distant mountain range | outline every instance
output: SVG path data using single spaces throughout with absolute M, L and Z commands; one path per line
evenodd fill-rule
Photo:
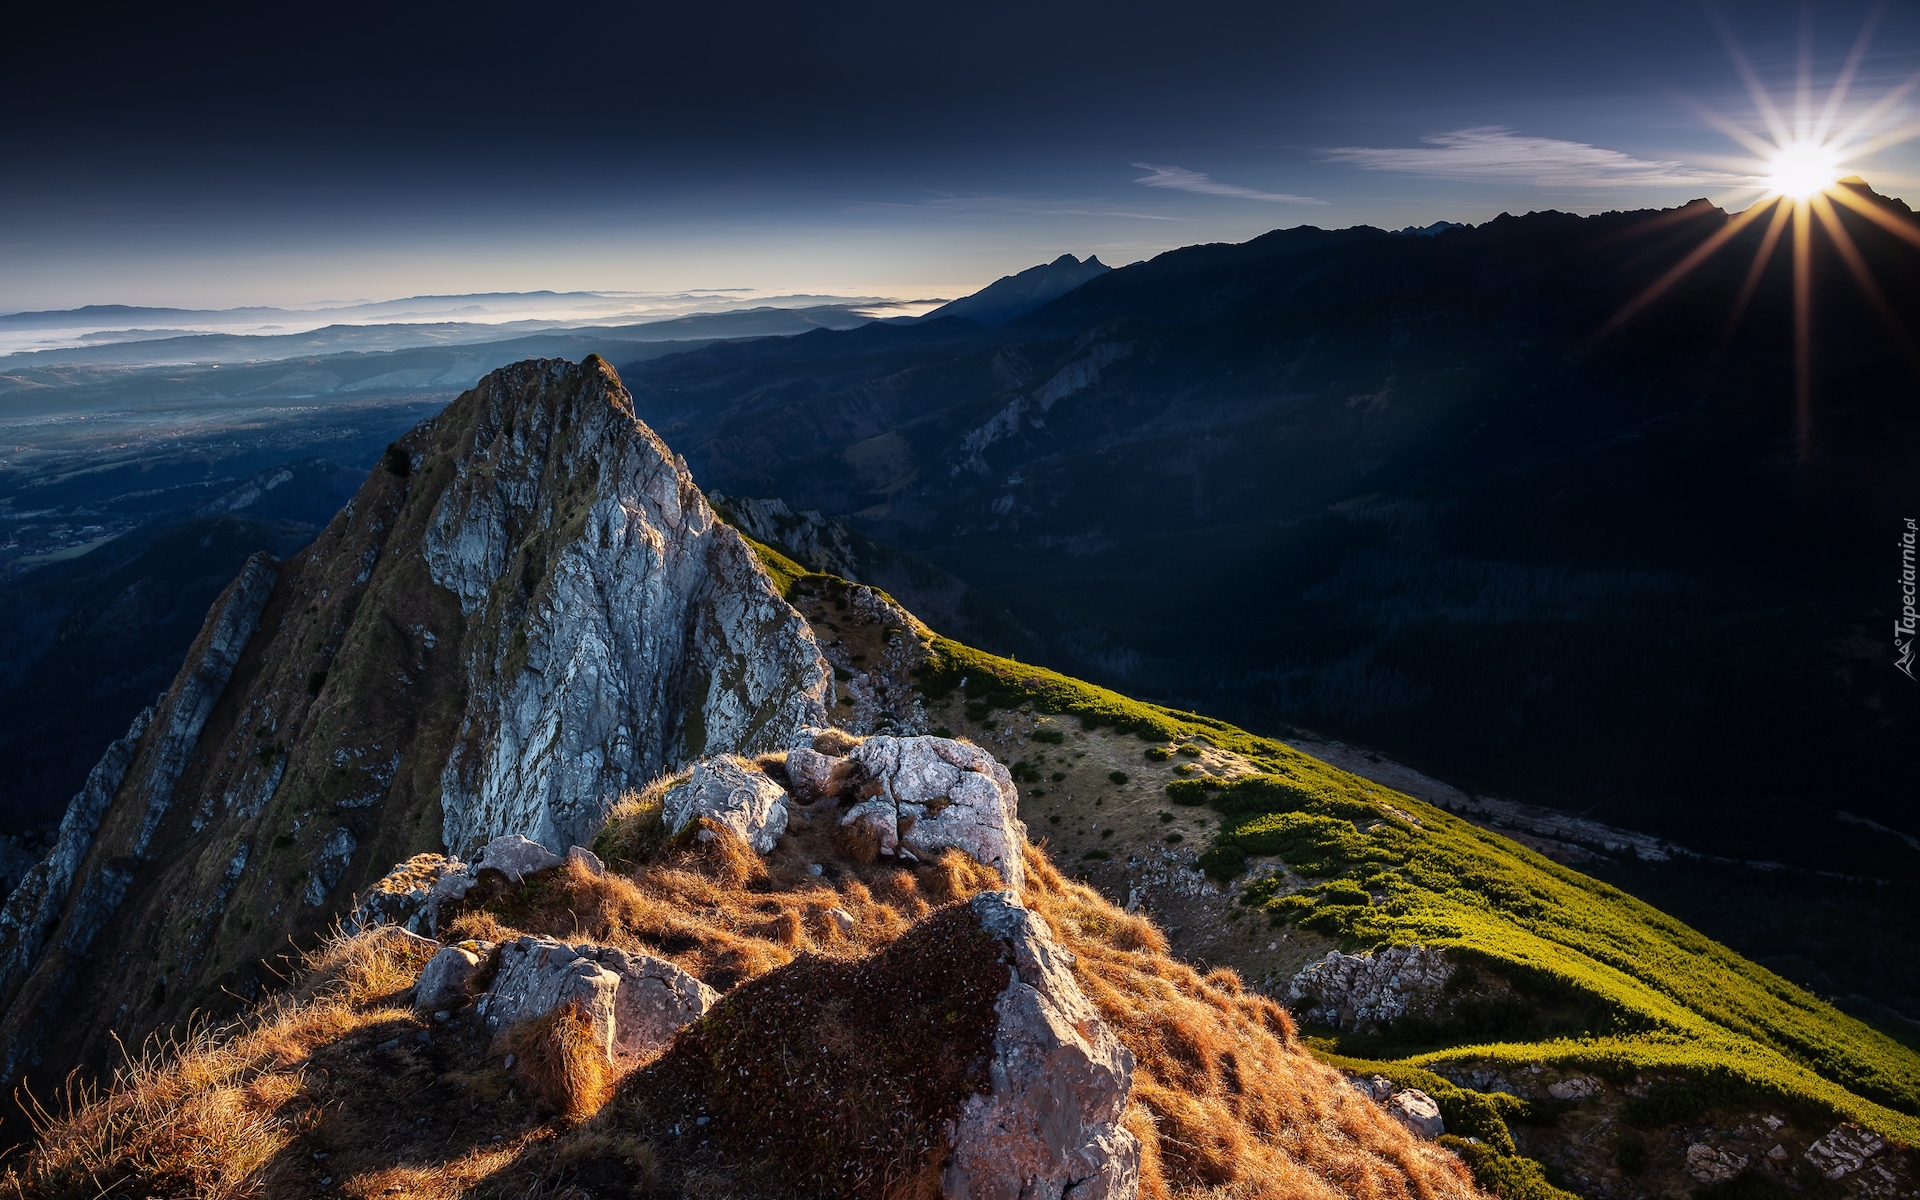
M 1761 277 L 1740 324 L 1729 327 L 1760 233 L 1756 224 L 1623 329 L 1601 338 L 1609 319 L 1730 218 L 1702 200 L 1679 210 L 1581 217 L 1548 212 L 1407 237 L 1367 228 L 1282 230 L 1243 244 L 1187 247 L 1092 279 L 998 328 L 948 318 L 709 348 L 626 367 L 640 413 L 686 454 L 703 486 L 819 511 L 938 565 L 1014 615 L 1027 632 L 994 647 L 1266 728 L 1308 727 L 1381 748 L 1459 785 L 1569 807 L 1718 853 L 1920 880 L 1920 854 L 1832 816 L 1837 809 L 1908 828 L 1907 748 L 1920 738 L 1920 691 L 1890 665 L 1895 527 L 1920 498 L 1920 426 L 1911 361 L 1821 234 L 1816 247 L 1818 360 L 1807 436 L 1796 435 L 1790 279 L 1784 254 Z M 1842 217 L 1898 321 L 1920 330 L 1920 254 L 1874 225 Z
M 593 334 L 617 331 L 627 341 L 792 334 L 815 328 L 844 328 L 875 319 L 907 317 L 942 303 L 938 300 L 903 301 L 876 296 L 764 295 L 746 289 L 680 293 L 541 292 L 427 296 L 306 308 L 246 307 L 227 309 L 196 309 L 111 305 L 0 314 L 0 367 L 22 363 L 119 363 L 242 362 L 346 351 L 375 351 L 433 345 L 481 343 L 534 332 L 572 331 Z M 109 352 L 100 347 L 117 342 L 127 347 Z M 679 333 L 650 327 L 680 324 Z
M 242 334 L 157 330 L 149 332 L 167 335 L 15 353 L 0 361 L 0 365 L 15 369 L 73 364 L 148 365 L 269 362 L 310 356 L 494 343 L 537 334 L 594 338 L 609 342 L 646 343 L 792 335 L 817 329 L 848 329 L 867 323 L 875 318 L 842 304 L 799 309 L 763 307 L 616 325 L 566 326 L 552 322 L 527 320 L 492 324 L 465 322 L 424 322 L 369 324 L 336 324 L 296 334 Z
M 1052 262 L 1000 278 L 982 290 L 934 309 L 918 320 L 935 320 L 947 317 L 958 317 L 991 326 L 1002 325 L 1039 307 L 1108 272 L 1110 268 L 1091 255 L 1084 262 L 1069 254 L 1064 254 Z

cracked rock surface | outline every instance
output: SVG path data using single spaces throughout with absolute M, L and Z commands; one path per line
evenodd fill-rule
M 496 838 L 515 835 L 556 850 L 589 840 L 619 796 L 698 759 L 787 747 L 799 728 L 823 724 L 832 671 L 805 619 L 784 599 L 748 543 L 717 518 L 681 461 L 634 415 L 631 397 L 611 367 L 592 355 L 584 363 L 536 359 L 499 369 L 393 444 L 356 494 L 308 549 L 283 562 L 256 556 L 215 604 L 172 687 L 107 755 L 70 808 L 52 855 L 28 872 L 0 924 L 0 1085 L 100 1060 L 197 1010 L 220 1020 L 275 985 L 264 963 L 322 936 L 393 863 L 438 859 L 364 897 L 359 915 L 431 934 L 434 914 L 474 873 L 459 865 Z
M 990 1093 L 969 1098 L 954 1124 L 952 1158 L 943 1182 L 946 1195 L 957 1200 L 1023 1200 L 1069 1196 L 1087 1200 L 1133 1200 L 1139 1189 L 1139 1143 L 1119 1122 L 1130 1091 L 1134 1061 L 1074 981 L 1067 957 L 1041 919 L 1022 906 L 1013 892 L 982 893 L 969 902 L 982 927 L 1005 945 L 1013 975 L 996 1006 L 1000 1021 L 994 1040 Z

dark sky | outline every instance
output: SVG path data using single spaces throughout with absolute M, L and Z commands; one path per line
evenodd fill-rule
M 1066 250 L 1124 263 L 1179 244 L 1245 238 L 1278 226 L 1480 221 L 1503 211 L 1663 206 L 1704 194 L 1742 207 L 1740 149 L 1698 109 L 1762 128 L 1709 9 L 1688 4 L 1047 4 L 542 5 L 280 10 L 192 16 L 159 8 L 119 22 L 80 6 L 22 33 L 1 76 L 0 310 L 86 303 L 281 303 L 487 289 L 743 287 L 950 295 Z M 1730 4 L 1730 33 L 1789 110 L 1803 46 L 1820 101 L 1863 29 L 1869 5 Z M 1881 11 L 1841 124 L 1920 70 L 1920 6 L 1898 3 Z M 1920 160 L 1911 141 L 1874 153 L 1858 167 L 1885 192 L 1920 192 Z M 1913 123 L 1920 110 L 1909 95 L 1873 122 L 1882 131 Z

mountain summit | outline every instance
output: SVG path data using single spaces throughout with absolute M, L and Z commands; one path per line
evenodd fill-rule
M 1089 280 L 1107 273 L 1112 269 L 1092 255 L 1082 261 L 1070 254 L 1063 254 L 1054 261 L 1003 277 L 979 291 L 951 302 L 924 315 L 920 320 L 931 320 L 943 317 L 961 317 L 989 326 L 1003 325 L 1073 290 Z
M 257 554 L 219 599 L 174 683 L 107 752 L 66 814 L 51 856 L 31 870 L 0 913 L 0 1078 L 39 1064 L 102 1063 L 116 1033 L 129 1043 L 198 1007 L 258 991 L 257 965 L 333 923 L 358 889 L 410 854 L 447 847 L 461 854 L 505 833 L 563 845 L 590 838 L 617 797 L 690 757 L 785 745 L 796 728 L 822 721 L 829 669 L 807 624 L 786 604 L 740 536 L 718 520 L 678 459 L 632 414 L 630 398 L 610 368 L 595 356 L 582 365 L 538 359 L 498 371 L 396 444 L 310 550 L 282 563 Z

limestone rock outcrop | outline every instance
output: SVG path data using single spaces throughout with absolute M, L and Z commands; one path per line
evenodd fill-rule
M 853 703 L 836 710 L 835 724 L 856 734 L 889 733 L 904 736 L 923 734 L 930 728 L 913 674 L 926 655 L 921 638 L 929 636 L 923 624 L 879 589 L 857 584 L 845 590 L 848 620 L 881 629 L 882 641 L 877 661 L 855 661 L 836 640 L 828 640 L 822 648 L 833 665 L 845 673 L 844 696 Z
M 1025 828 L 1018 818 L 1018 797 L 1008 769 L 978 746 L 941 737 L 878 735 L 862 741 L 844 756 L 844 765 L 803 745 L 789 753 L 789 775 L 795 775 L 794 756 L 800 756 L 799 770 L 813 788 L 816 780 L 841 780 L 841 786 L 857 788 L 855 802 L 839 817 L 842 825 L 865 825 L 877 835 L 881 853 L 894 854 L 903 849 L 919 858 L 932 858 L 951 846 L 998 870 L 1010 890 L 1020 888 Z
M 954 1123 L 951 1160 L 942 1183 L 951 1200 L 1024 1200 L 1070 1196 L 1080 1200 L 1131 1200 L 1139 1193 L 1139 1141 L 1119 1124 L 1130 1090 L 1134 1058 L 1118 1041 L 1073 979 L 1066 952 L 1053 938 L 1044 921 L 1023 907 L 1014 893 L 1003 891 L 977 895 L 970 904 L 983 929 L 1004 943 L 1013 975 L 995 1007 L 999 1020 L 990 1067 L 991 1091 L 967 1099 Z
M 706 1012 L 718 999 L 718 993 L 667 960 L 610 947 L 587 944 L 573 945 L 550 939 L 522 937 L 498 949 L 499 963 L 488 992 L 480 998 L 476 1010 L 489 1029 L 500 1030 L 575 1003 L 589 1020 L 609 1063 L 618 1055 L 640 1054 L 664 1047 L 680 1029 Z
M 1426 1092 L 1418 1089 L 1407 1089 L 1393 1093 L 1386 1103 L 1388 1112 L 1419 1137 L 1430 1139 L 1437 1138 L 1445 1132 L 1445 1124 L 1438 1105 Z
M 662 1049 L 687 1024 L 699 1018 L 719 1000 L 719 993 L 666 959 L 609 947 L 577 947 L 581 953 L 614 973 L 620 981 L 615 1000 L 615 1052 L 622 1054 L 640 1054 Z
M 1806 1148 L 1805 1159 L 1828 1180 L 1837 1181 L 1849 1174 L 1860 1170 L 1875 1156 L 1887 1148 L 1885 1140 L 1872 1132 L 1850 1124 L 1840 1124 Z
M 491 990 L 478 1001 L 478 1014 L 490 1030 L 498 1031 L 523 1021 L 532 1020 L 569 1005 L 577 1005 L 593 1027 L 593 1039 L 607 1061 L 612 1062 L 615 1026 L 615 999 L 621 982 L 618 975 L 577 952 L 574 946 L 553 940 L 523 936 L 499 949 L 500 960 Z
M 497 870 L 509 884 L 519 884 L 529 875 L 563 865 L 565 859 L 539 843 L 518 834 L 507 834 L 493 839 L 476 854 L 471 868 L 477 879 L 479 871 Z
M 572 363 L 527 363 L 486 379 L 472 395 L 472 446 L 430 521 L 421 550 L 434 580 L 452 591 L 475 634 L 466 661 L 469 709 L 442 775 L 447 844 L 458 852 L 500 833 L 519 832 L 550 846 L 587 841 L 613 799 L 676 763 L 716 752 L 773 747 L 796 726 L 821 719 L 828 670 L 808 627 L 769 584 L 751 549 L 714 515 L 676 457 L 632 415 L 631 403 L 609 371 L 580 385 Z M 538 586 L 524 586 L 529 538 L 553 546 L 540 557 Z M 526 404 L 527 390 L 554 393 L 554 403 Z
M 427 1014 L 462 1007 L 472 1001 L 497 948 L 492 943 L 475 941 L 444 947 L 429 960 L 416 984 L 413 1005 L 416 1012 Z
M 521 835 L 502 835 L 477 851 L 470 864 L 445 855 L 422 854 L 397 865 L 358 898 L 342 925 L 351 933 L 380 924 L 395 924 L 415 934 L 436 935 L 440 930 L 442 907 L 461 901 L 490 872 L 507 885 L 519 885 L 532 875 L 577 860 L 593 874 L 605 874 L 605 868 L 596 855 L 585 847 L 572 846 L 564 857 Z
M 383 924 L 396 925 L 415 934 L 433 935 L 436 931 L 435 916 L 440 902 L 461 897 L 475 882 L 464 862 L 441 854 L 419 854 L 399 864 L 360 895 L 342 925 L 349 934 Z
M 667 791 L 663 799 L 663 821 L 669 834 L 676 834 L 699 818 L 706 817 L 732 829 L 758 854 L 770 853 L 788 826 L 787 791 L 752 764 L 726 756 L 697 763 L 686 782 Z
M 1301 969 L 1289 982 L 1286 1001 L 1303 1019 L 1351 1032 L 1375 1032 L 1407 1016 L 1434 1018 L 1444 1012 L 1446 1002 L 1443 992 L 1455 969 L 1439 951 L 1415 947 L 1389 947 L 1365 954 L 1345 954 L 1335 951 Z
M 433 933 L 432 915 L 473 873 L 458 865 L 495 838 L 515 834 L 554 850 L 589 840 L 618 796 L 699 758 L 785 748 L 800 728 L 824 722 L 832 671 L 806 621 L 784 599 L 747 542 L 716 517 L 683 464 L 634 414 L 630 396 L 607 363 L 534 360 L 498 370 L 392 445 L 355 496 L 308 549 L 283 563 L 256 556 L 216 603 L 172 688 L 103 760 L 71 807 L 52 855 L 27 873 L 0 920 L 0 1085 L 37 1060 L 36 1078 L 111 1064 L 116 1039 L 130 1046 L 197 1009 L 218 1019 L 272 984 L 263 963 L 321 936 L 389 865 L 429 854 L 447 859 L 363 900 L 361 916 Z

